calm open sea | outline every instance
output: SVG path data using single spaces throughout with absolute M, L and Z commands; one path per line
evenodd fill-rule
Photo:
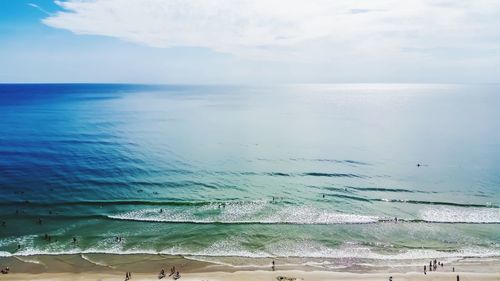
M 431 257 L 500 256 L 500 85 L 402 85 L 384 84 L 257 86 L 178 86 L 79 84 L 0 84 L 0 220 L 6 223 L 0 227 L 0 256 L 78 253 L 157 253 L 188 256 L 192 258 L 261 257 L 337 258 L 357 262 L 368 260 L 411 260 Z

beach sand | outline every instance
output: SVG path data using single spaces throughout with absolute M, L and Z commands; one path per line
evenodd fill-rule
M 262 280 L 280 280 L 279 277 L 291 278 L 289 279 L 281 279 L 289 281 L 296 280 L 312 281 L 333 280 L 388 280 L 389 275 L 385 273 L 353 273 L 337 272 L 315 271 L 311 272 L 297 271 L 277 271 L 273 272 L 265 271 L 239 271 L 235 272 L 208 272 L 190 273 L 182 274 L 179 280 L 194 281 L 208 280 L 211 281 L 224 281 L 235 280 L 239 281 Z M 15 281 L 20 280 L 56 281 L 63 280 L 100 281 L 124 280 L 124 274 L 94 273 L 54 273 L 32 274 L 24 274 L 20 273 L 0 276 L 0 280 L 10 280 Z M 460 280 L 471 281 L 496 281 L 500 280 L 500 273 L 479 273 L 457 272 L 453 273 L 449 272 L 436 272 L 425 275 L 414 272 L 392 274 L 394 281 L 399 280 L 419 280 L 448 281 L 456 281 L 456 274 L 460 275 Z M 138 274 L 133 274 L 131 280 L 159 280 L 155 274 L 148 274 L 140 273 Z M 173 280 L 168 277 L 161 280 Z
M 339 268 L 335 270 L 321 269 L 298 264 L 294 265 L 290 264 L 283 265 L 284 269 L 277 263 L 276 271 L 272 271 L 270 266 L 253 268 L 247 267 L 237 267 L 190 260 L 179 256 L 137 255 L 95 255 L 81 259 L 81 255 L 55 255 L 51 256 L 5 257 L 0 259 L 0 265 L 11 267 L 11 273 L 0 275 L 0 280 L 18 281 L 25 280 L 35 280 L 39 281 L 50 280 L 60 281 L 64 280 L 99 281 L 125 280 L 125 271 L 132 271 L 132 280 L 158 280 L 158 274 L 162 267 L 169 274 L 171 265 L 175 265 L 182 277 L 178 280 L 199 281 L 205 280 L 216 281 L 225 281 L 234 280 L 238 281 L 263 280 L 301 281 L 342 280 L 388 280 L 391 275 L 394 281 L 401 280 L 410 280 L 455 281 L 458 274 L 461 281 L 500 281 L 500 258 L 470 258 L 458 259 L 451 263 L 437 269 L 438 271 L 423 274 L 423 260 L 421 267 L 414 264 L 403 266 L 394 266 L 390 263 L 386 266 L 374 266 Z M 160 280 L 174 280 L 167 277 Z M 451 272 L 454 266 L 457 272 Z M 94 261 L 85 263 L 86 259 Z

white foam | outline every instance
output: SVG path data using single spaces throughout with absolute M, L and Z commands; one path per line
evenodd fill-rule
M 0 257 L 12 257 L 13 255 L 9 252 L 4 251 L 0 251 Z
M 85 260 L 88 261 L 88 262 L 98 266 L 106 267 L 111 268 L 116 268 L 116 267 L 108 265 L 108 264 L 102 262 L 96 261 L 92 259 L 86 255 L 84 254 L 79 255 Z
M 232 224 L 236 223 L 275 224 L 322 224 L 375 223 L 380 219 L 376 216 L 372 216 L 340 213 L 328 210 L 309 207 L 284 206 L 278 207 L 274 206 L 266 202 L 250 202 L 246 203 L 234 203 L 226 204 L 224 208 L 217 204 L 212 204 L 198 208 L 191 207 L 179 209 L 149 209 L 137 210 L 124 213 L 109 215 L 108 217 L 113 219 L 143 221 L 156 222 L 201 223 L 225 223 Z
M 17 257 L 14 257 L 21 261 L 25 263 L 27 263 L 38 264 L 44 266 L 46 268 L 47 266 L 42 262 L 36 259 L 32 259 L 24 257 L 20 258 L 22 257 L 15 256 Z
M 426 208 L 420 211 L 420 216 L 424 221 L 433 222 L 463 223 L 500 223 L 500 208 L 483 208 L 461 207 L 436 207 L 434 208 Z
M 283 257 L 323 258 L 344 259 L 359 259 L 382 260 L 409 260 L 426 259 L 430 257 L 439 258 L 474 257 L 496 257 L 500 256 L 500 249 L 492 249 L 476 247 L 470 247 L 461 249 L 457 251 L 442 251 L 426 249 L 402 249 L 391 252 L 384 253 L 378 252 L 366 246 L 353 242 L 347 242 L 337 248 L 330 248 L 318 242 L 310 240 L 304 240 L 300 241 L 284 241 L 273 244 L 266 247 L 266 252 L 270 252 L 272 256 Z
M 21 257 L 39 255 L 70 255 L 103 254 L 128 255 L 145 254 L 155 255 L 159 254 L 177 256 L 202 257 L 232 257 L 255 258 L 274 258 L 278 257 L 297 258 L 314 258 L 376 260 L 413 260 L 433 258 L 494 257 L 500 257 L 500 249 L 491 248 L 471 247 L 464 248 L 456 251 L 443 251 L 423 249 L 413 249 L 411 250 L 403 249 L 389 253 L 383 253 L 375 251 L 368 247 L 354 243 L 347 243 L 338 248 L 330 248 L 318 242 L 305 240 L 297 242 L 287 241 L 269 245 L 264 249 L 252 251 L 245 248 L 240 242 L 232 238 L 221 241 L 218 241 L 206 248 L 199 250 L 186 249 L 177 247 L 177 248 L 164 249 L 159 251 L 150 249 L 130 249 L 118 251 L 117 249 L 98 249 L 94 248 L 86 249 L 75 249 L 64 251 L 54 251 L 38 249 L 27 249 L 13 254 L 6 252 L 0 252 L 0 257 Z

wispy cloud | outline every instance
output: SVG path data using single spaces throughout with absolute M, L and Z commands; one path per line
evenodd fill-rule
M 309 59 L 342 56 L 405 55 L 409 52 L 401 52 L 402 48 L 447 48 L 459 45 L 471 51 L 478 51 L 486 44 L 498 44 L 494 38 L 500 38 L 500 2 L 492 0 L 460 1 L 455 2 L 447 1 L 412 0 L 405 1 L 393 0 L 354 1 L 346 0 L 286 0 L 133 0 L 69 0 L 56 2 L 62 10 L 44 19 L 44 23 L 53 27 L 69 30 L 75 33 L 108 36 L 153 47 L 192 46 L 209 48 L 217 51 L 243 55 L 264 56 L 270 58 L 305 58 Z
M 47 11 L 38 5 L 33 3 L 27 3 L 27 5 L 32 7 L 36 9 L 37 9 L 45 14 L 50 15 L 48 16 L 52 15 Z

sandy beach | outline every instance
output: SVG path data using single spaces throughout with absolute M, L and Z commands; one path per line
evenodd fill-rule
M 388 280 L 391 275 L 394 280 L 420 280 L 455 281 L 458 274 L 461 280 L 482 280 L 487 281 L 500 280 L 500 260 L 496 258 L 469 258 L 459 259 L 440 267 L 436 271 L 423 274 L 423 260 L 421 266 L 415 266 L 419 261 L 404 265 L 396 265 L 390 261 L 385 267 L 381 264 L 375 265 L 354 265 L 350 267 L 340 267 L 334 270 L 330 269 L 313 267 L 306 264 L 280 264 L 283 260 L 277 263 L 275 272 L 270 266 L 262 267 L 253 267 L 232 266 L 196 261 L 177 256 L 137 255 L 90 255 L 82 260 L 80 255 L 58 255 L 52 256 L 11 257 L 0 259 L 1 266 L 10 266 L 10 273 L 0 275 L 0 280 L 80 280 L 84 281 L 125 280 L 125 271 L 133 272 L 131 280 L 159 280 L 158 275 L 161 269 L 165 269 L 167 276 L 161 280 L 174 280 L 168 276 L 171 266 L 175 266 L 180 272 L 180 280 L 218 280 L 222 281 L 231 280 L 249 281 L 254 280 L 280 280 L 284 281 L 305 280 Z
M 202 280 L 219 281 L 239 280 L 239 281 L 262 280 L 305 280 L 317 281 L 326 280 L 388 280 L 388 274 L 382 273 L 345 273 L 316 271 L 312 272 L 296 271 L 279 271 L 275 272 L 257 271 L 238 271 L 233 273 L 225 272 L 215 272 L 193 273 L 183 274 L 180 280 L 197 281 Z M 61 280 L 79 280 L 83 281 L 108 280 L 124 280 L 124 275 L 105 273 L 56 273 L 34 274 L 25 274 L 19 273 L 6 276 L 0 276 L 0 280 L 52 280 L 56 281 Z M 397 273 L 392 275 L 394 280 L 434 280 L 439 281 L 452 280 L 456 280 L 457 273 L 461 280 L 489 281 L 500 280 L 500 273 L 482 273 L 460 272 L 453 273 L 449 272 L 438 272 L 426 275 L 415 272 L 410 272 L 406 273 Z M 132 280 L 159 280 L 154 274 L 133 274 Z M 171 280 L 165 278 L 162 280 Z

